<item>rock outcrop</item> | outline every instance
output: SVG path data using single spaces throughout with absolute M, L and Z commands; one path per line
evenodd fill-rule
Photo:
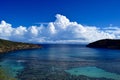
M 102 39 L 104 40 L 99 40 L 95 42 L 88 44 L 87 47 L 96 48 L 103 48 L 116 49 L 120 49 L 120 39 Z
M 19 42 L 15 42 L 6 40 L 0 39 L 0 53 L 4 53 L 12 51 L 17 50 L 30 49 L 41 48 L 41 46 L 36 44 L 25 43 Z

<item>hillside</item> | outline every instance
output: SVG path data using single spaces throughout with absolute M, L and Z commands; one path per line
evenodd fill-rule
M 120 39 L 102 39 L 104 40 L 99 40 L 95 42 L 88 44 L 87 47 L 98 48 L 103 48 L 116 49 L 120 49 Z
M 10 41 L 6 40 L 0 39 L 0 53 L 5 53 L 11 51 L 24 49 L 28 49 L 41 48 L 41 46 L 34 44 L 27 43 L 17 42 Z

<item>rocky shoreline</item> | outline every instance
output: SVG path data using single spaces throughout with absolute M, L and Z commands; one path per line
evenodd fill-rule
M 42 46 L 35 44 L 25 43 L 19 42 L 15 42 L 6 40 L 0 39 L 0 55 L 2 53 L 6 53 L 12 51 L 20 50 L 29 49 L 35 49 L 43 47 Z

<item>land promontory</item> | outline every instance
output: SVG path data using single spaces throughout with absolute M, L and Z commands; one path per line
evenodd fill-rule
M 30 49 L 41 48 L 42 46 L 35 44 L 26 43 L 20 42 L 15 42 L 7 40 L 1 39 L 0 40 L 0 53 L 4 53 L 17 50 Z
M 102 48 L 115 49 L 120 49 L 120 39 L 101 39 L 103 40 L 99 40 L 91 43 L 87 45 L 87 47 L 96 48 Z

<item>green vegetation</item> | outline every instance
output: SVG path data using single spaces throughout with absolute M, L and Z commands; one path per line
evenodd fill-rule
M 5 73 L 5 71 L 1 66 L 0 69 L 0 80 L 18 80 L 16 78 L 9 76 L 9 73 L 8 75 L 6 71 Z
M 27 49 L 40 48 L 41 46 L 34 44 L 25 43 L 19 42 L 14 42 L 6 40 L 0 39 L 0 53 L 3 53 L 16 50 Z

